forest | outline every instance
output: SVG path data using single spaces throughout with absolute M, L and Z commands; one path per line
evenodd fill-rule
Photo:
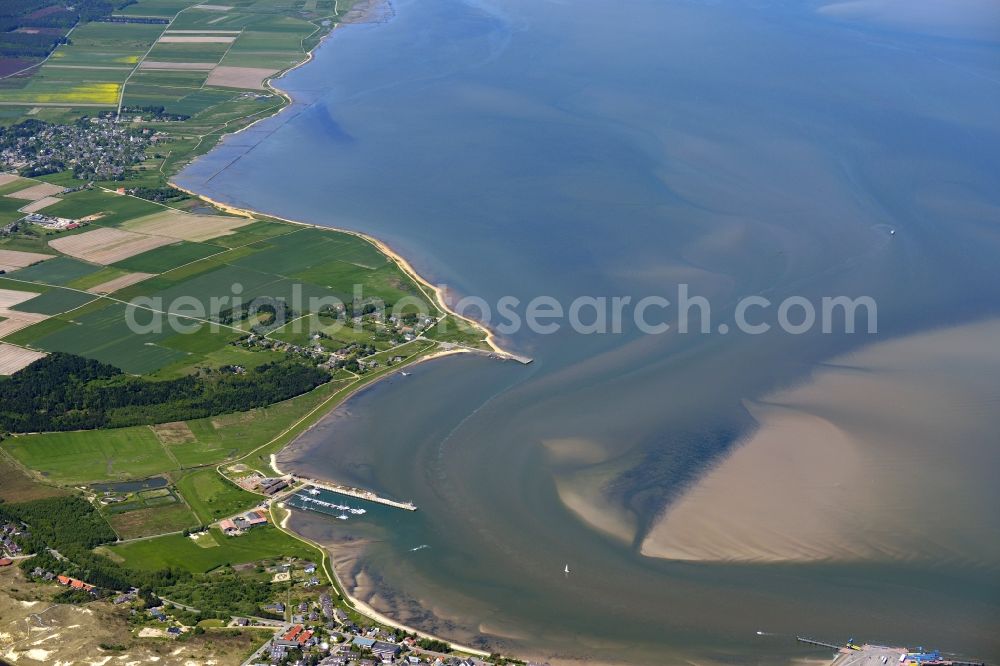
M 0 0 L 0 56 L 12 58 L 44 58 L 58 44 L 64 42 L 66 32 L 79 22 L 91 21 L 107 17 L 115 10 L 130 4 L 135 0 L 75 0 L 71 2 L 51 0 Z M 30 29 L 31 32 L 24 31 L 14 32 L 20 29 Z
M 271 404 L 302 394 L 328 381 L 330 372 L 297 360 L 274 361 L 254 368 L 203 369 L 197 374 L 166 380 L 157 380 L 127 375 L 114 366 L 70 354 L 55 352 L 37 361 L 11 376 L 0 379 L 0 429 L 9 432 L 36 432 L 110 428 L 184 420 L 246 410 Z

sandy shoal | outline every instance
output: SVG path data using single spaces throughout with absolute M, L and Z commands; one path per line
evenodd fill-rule
M 854 561 L 954 561 L 984 565 L 1000 564 L 1000 519 L 994 509 L 1000 496 L 988 470 L 995 467 L 996 432 L 1000 432 L 1000 351 L 994 341 L 1000 336 L 1000 322 L 992 320 L 874 344 L 819 368 L 807 384 L 746 405 L 760 427 L 668 509 L 648 533 L 640 549 L 644 555 L 677 560 L 763 562 Z

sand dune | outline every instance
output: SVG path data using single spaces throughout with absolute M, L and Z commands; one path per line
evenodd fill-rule
M 682 560 L 728 561 L 909 560 L 963 561 L 991 565 L 1000 563 L 995 540 L 986 536 L 1000 527 L 996 514 L 997 492 L 990 478 L 988 459 L 995 447 L 1000 421 L 995 409 L 1000 400 L 1000 355 L 994 343 L 1000 333 L 1000 323 L 992 321 L 876 344 L 818 370 L 810 383 L 747 406 L 761 427 L 667 511 L 643 541 L 643 555 Z

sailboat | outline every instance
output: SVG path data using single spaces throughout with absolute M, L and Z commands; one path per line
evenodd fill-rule
M 566 564 L 564 569 L 564 573 L 568 575 L 570 572 L 570 570 L 568 564 Z

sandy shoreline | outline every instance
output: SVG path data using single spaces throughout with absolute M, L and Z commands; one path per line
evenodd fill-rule
M 444 314 L 453 316 L 484 332 L 486 336 L 486 341 L 492 352 L 506 358 L 516 358 L 515 354 L 499 345 L 494 332 L 484 325 L 449 308 L 446 303 L 443 289 L 433 284 L 417 272 L 405 257 L 398 253 L 382 240 L 359 231 L 305 222 L 251 209 L 238 207 L 215 200 L 205 195 L 179 185 L 171 180 L 169 185 L 228 213 L 253 218 L 265 217 L 296 225 L 355 236 L 371 244 L 395 263 L 402 271 L 422 288 L 428 290 L 433 296 L 434 305 Z M 458 347 L 460 351 L 475 351 Z M 238 131 L 246 130 L 249 126 Z

